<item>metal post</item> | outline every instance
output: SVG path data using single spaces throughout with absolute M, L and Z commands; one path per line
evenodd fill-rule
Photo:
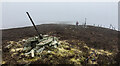
M 86 17 L 85 20 L 84 28 L 88 27 L 87 26 L 86 23 L 87 19 Z
M 28 12 L 26 12 L 28 16 L 34 27 L 40 39 L 43 39 L 42 35 L 41 37 L 40 34 L 37 29 L 33 21 Z
M 86 22 L 87 18 L 85 18 L 85 24 L 86 26 Z

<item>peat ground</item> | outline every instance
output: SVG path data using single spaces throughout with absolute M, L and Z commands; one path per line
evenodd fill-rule
M 60 37 L 59 41 L 60 40 L 67 40 L 69 44 L 75 45 L 81 41 L 85 42 L 85 43 L 88 47 L 98 49 L 102 49 L 106 51 L 113 52 L 117 54 L 118 52 L 118 31 L 113 30 L 105 28 L 100 27 L 88 26 L 87 28 L 83 28 L 80 24 L 80 26 L 71 25 L 59 24 L 43 24 L 41 25 L 37 25 L 38 30 L 41 34 L 45 34 L 53 36 Z M 25 28 L 20 28 L 8 29 L 2 30 L 2 45 L 3 53 L 2 51 L 3 60 L 8 60 L 13 62 L 16 60 L 11 60 L 9 54 L 9 52 L 5 52 L 7 51 L 3 48 L 8 45 L 7 41 L 18 41 L 23 39 L 26 38 L 32 37 L 37 35 L 37 33 L 35 31 L 34 27 L 23 27 Z M 118 55 L 116 56 L 115 56 L 113 60 L 117 61 L 114 63 L 118 63 L 119 60 L 117 58 L 120 56 Z M 101 58 L 101 60 L 104 60 L 104 58 Z M 74 41 L 74 42 L 72 41 L 73 39 Z M 79 45 L 78 46 L 79 48 Z

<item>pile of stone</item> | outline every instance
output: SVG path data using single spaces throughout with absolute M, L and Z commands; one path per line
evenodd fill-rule
M 57 37 L 50 36 L 46 35 L 43 35 L 43 39 L 39 39 L 37 36 L 35 37 L 30 38 L 26 40 L 25 39 L 25 44 L 23 49 L 24 53 L 25 56 L 29 56 L 34 57 L 35 55 L 39 55 L 43 52 L 42 51 L 49 47 L 50 48 L 58 48 L 56 47 L 60 44 Z

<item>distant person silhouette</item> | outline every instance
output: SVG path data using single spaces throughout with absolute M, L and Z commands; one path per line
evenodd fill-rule
M 76 23 L 76 26 L 78 26 L 79 22 L 78 24 L 78 20 Z

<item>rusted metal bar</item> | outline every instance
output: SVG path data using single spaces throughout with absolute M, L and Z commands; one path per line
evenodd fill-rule
M 34 27 L 40 39 L 44 39 L 43 38 L 38 31 L 37 27 L 36 26 L 33 21 L 28 12 L 26 12 L 28 16 Z

